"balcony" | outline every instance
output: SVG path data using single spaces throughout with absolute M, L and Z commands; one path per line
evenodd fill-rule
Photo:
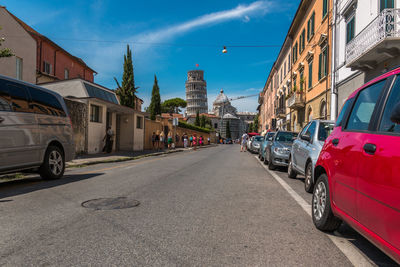
M 288 104 L 287 104 L 289 108 L 294 109 L 299 109 L 305 107 L 305 100 L 304 93 L 293 93 L 288 99 Z
M 275 109 L 275 115 L 277 118 L 282 119 L 286 117 L 286 108 L 284 107 L 279 107 Z
M 365 71 L 374 69 L 380 63 L 390 58 L 400 55 L 400 9 L 385 9 L 365 28 L 346 45 L 346 66 L 354 70 L 360 70 Z

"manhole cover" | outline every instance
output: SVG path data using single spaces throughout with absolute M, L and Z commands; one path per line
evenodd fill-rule
M 125 197 L 118 197 L 116 198 L 102 198 L 89 200 L 82 203 L 81 205 L 86 208 L 97 210 L 106 210 L 121 209 L 125 209 L 135 207 L 139 205 L 141 203 L 138 201 L 133 199 L 129 199 Z

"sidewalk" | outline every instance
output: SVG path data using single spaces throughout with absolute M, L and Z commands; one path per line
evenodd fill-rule
M 81 155 L 73 160 L 66 163 L 66 168 L 71 168 L 82 167 L 95 164 L 117 162 L 126 161 L 138 159 L 146 157 L 162 155 L 173 153 L 181 152 L 194 149 L 192 148 L 178 148 L 174 149 L 169 149 L 171 150 L 165 149 L 160 151 L 152 150 L 148 150 L 132 152 L 121 152 L 121 151 L 113 153 L 107 154 L 102 153 L 100 154 Z M 207 145 L 197 148 L 203 148 L 217 146 L 214 144 Z

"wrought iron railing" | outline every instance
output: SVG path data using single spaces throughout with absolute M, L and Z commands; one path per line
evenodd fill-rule
M 379 43 L 383 40 L 387 38 L 400 38 L 400 9 L 384 9 L 376 18 L 355 37 L 346 45 L 346 60 L 347 64 L 352 62 L 361 56 Z

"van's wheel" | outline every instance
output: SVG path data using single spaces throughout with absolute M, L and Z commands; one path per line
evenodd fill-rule
M 330 197 L 329 190 L 328 178 L 326 174 L 322 174 L 318 179 L 314 189 L 312 200 L 312 217 L 314 225 L 320 230 L 325 231 L 333 231 L 339 228 L 341 224 L 341 220 L 339 218 L 335 217 L 331 209 Z
M 289 158 L 288 171 L 288 177 L 293 179 L 297 177 L 297 173 L 293 168 L 291 157 Z
M 65 160 L 64 155 L 60 148 L 56 146 L 49 146 L 45 153 L 44 160 L 39 170 L 39 173 L 42 178 L 50 180 L 51 179 L 58 179 L 62 177 L 64 173 L 65 169 Z
M 314 185 L 312 177 L 312 166 L 311 162 L 309 162 L 306 167 L 305 172 L 305 182 L 304 180 L 305 187 L 305 191 L 312 194 Z

